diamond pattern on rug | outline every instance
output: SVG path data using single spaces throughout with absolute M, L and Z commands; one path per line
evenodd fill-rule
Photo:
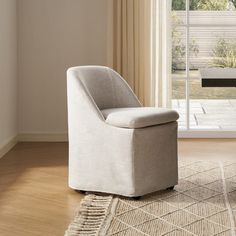
M 175 190 L 179 192 L 183 192 L 187 190 L 185 189 L 191 189 L 196 187 L 199 185 L 196 185 L 191 182 L 184 179 L 180 179 L 182 180 L 179 180 L 179 184 L 175 187 Z
M 212 170 L 207 171 L 207 174 L 215 178 L 216 179 L 221 180 L 219 181 L 223 181 L 221 179 L 222 177 L 221 170 L 218 166 L 218 168 L 210 169 Z
M 210 189 L 222 194 L 224 190 L 223 188 L 222 181 L 223 180 L 218 180 L 216 181 L 205 185 L 205 188 L 206 186 L 209 190 Z
M 160 201 L 156 201 L 156 202 L 149 204 L 141 208 L 144 211 L 155 216 L 159 216 L 159 217 L 170 213 L 174 211 L 174 210 L 178 210 L 179 209 L 165 202 Z
M 236 209 L 232 211 L 235 223 L 236 221 Z
M 179 210 L 162 217 L 162 219 L 163 219 L 174 225 L 177 225 L 182 227 L 190 224 L 197 221 L 197 220 L 201 220 L 201 218 L 195 215 L 190 213 L 183 210 Z
M 143 197 L 138 201 L 126 198 L 118 198 L 117 208 L 114 216 L 111 222 L 107 235 L 126 236 L 139 236 L 143 235 L 150 236 L 227 236 L 232 236 L 235 228 L 231 228 L 235 225 L 236 219 L 236 163 L 227 162 L 223 163 L 223 175 L 219 162 L 205 161 L 181 161 L 179 164 L 179 172 L 180 180 L 174 191 L 160 191 Z M 221 179 L 224 175 L 225 180 Z
M 138 225 L 144 222 L 152 220 L 156 218 L 156 217 L 146 213 L 143 211 L 139 209 L 134 209 L 118 216 L 117 217 L 118 220 L 123 223 L 127 224 L 131 226 Z
M 204 187 L 196 187 L 196 188 L 185 191 L 184 194 L 191 197 L 196 200 L 203 201 L 201 200 L 207 199 L 214 196 L 218 195 L 219 194 L 215 191 L 208 189 Z
M 165 234 L 165 236 L 193 236 L 195 235 L 191 233 L 186 231 L 177 229 L 178 230 L 175 230 L 169 233 Z
M 228 229 L 223 226 L 215 224 L 203 219 L 203 220 L 195 222 L 185 227 L 185 229 L 186 229 L 191 232 L 195 234 L 196 235 L 206 236 L 215 235 L 219 234 L 221 232 L 226 231 L 224 230 Z
M 190 165 L 199 162 L 196 160 L 197 161 L 189 160 L 181 160 L 180 162 L 179 160 L 178 166 L 179 168 L 184 167 L 186 167 Z
M 228 195 L 229 202 L 231 206 L 233 209 L 236 208 L 236 191 L 232 192 L 231 191 Z
M 145 222 L 145 223 L 138 226 L 136 228 L 141 231 L 147 235 L 153 236 L 162 235 L 163 235 L 173 230 L 174 228 L 174 226 L 164 221 L 159 219 L 156 219 L 151 221 Z M 156 227 L 153 227 L 154 226 Z
M 123 200 L 124 200 L 123 202 L 127 204 L 133 208 L 136 208 L 144 206 L 153 202 L 157 200 L 158 199 L 153 198 L 150 196 L 147 198 L 145 198 L 141 201 L 136 201 L 131 198 Z M 172 191 L 172 194 L 170 191 L 169 195 L 170 193 L 170 196 L 177 194 L 176 193 Z M 161 192 L 159 197 L 163 194 Z M 168 194 L 167 190 L 166 193 L 167 194 Z
M 225 167 L 224 166 L 225 177 L 228 178 L 232 177 L 236 175 L 236 163 L 229 165 Z
M 192 198 L 181 193 L 175 196 L 165 199 L 166 202 L 175 207 L 180 208 L 184 208 L 197 202 L 196 201 L 196 200 Z
M 112 236 L 110 235 L 114 236 L 112 235 L 117 236 L 115 235 L 124 236 L 143 236 L 146 234 L 142 234 L 144 233 L 138 231 L 134 228 L 128 228 L 128 229 L 121 231 L 117 233 L 111 233 L 111 234 L 108 232 L 107 236 Z
M 214 197 L 210 198 L 206 200 L 207 203 L 214 204 L 214 205 L 222 208 L 225 209 L 226 207 L 225 199 L 223 194 L 219 194 L 221 195 L 218 195 Z
M 168 199 L 166 198 L 177 196 L 179 193 L 177 191 L 167 190 L 162 191 L 164 190 L 156 192 L 152 194 L 147 198 L 150 198 L 152 201 L 153 202 L 157 200 Z
M 227 179 L 234 183 L 236 183 L 236 175 L 230 178 Z
M 212 204 L 209 204 L 205 202 L 197 202 L 197 203 L 186 208 L 186 210 L 194 214 L 204 218 L 215 214 L 222 211 L 222 208 L 220 208 Z
M 198 173 L 198 172 L 191 169 L 187 167 L 186 167 L 182 166 L 184 167 L 179 168 L 179 179 L 183 179 L 189 177 Z
M 112 224 L 111 224 L 107 233 L 109 235 L 115 235 L 116 233 L 120 235 L 123 235 L 119 233 L 121 233 L 121 232 L 130 228 L 130 226 L 123 223 L 116 218 L 115 217 L 112 221 Z
M 228 193 L 236 191 L 236 182 L 230 181 L 234 178 L 230 178 L 225 180 L 226 182 L 226 188 Z
M 232 236 L 232 231 L 231 230 L 227 230 L 227 231 L 222 232 L 216 235 L 219 236 Z
M 200 185 L 205 185 L 216 181 L 216 178 L 212 176 L 208 175 L 204 172 L 205 173 L 198 173 L 188 178 L 188 182 L 189 181 L 195 184 Z
M 200 172 L 205 171 L 203 172 L 208 171 L 209 171 L 214 169 L 218 167 L 218 163 L 210 161 L 204 161 L 206 162 L 199 161 L 194 163 L 193 163 L 189 165 L 188 164 L 188 168 L 189 168 L 195 171 Z
M 117 203 L 116 212 L 117 216 L 118 215 L 122 213 L 127 212 L 133 209 L 133 207 L 128 204 L 124 203 L 126 202 L 120 201 Z
M 212 222 L 216 223 L 220 225 L 222 225 L 228 228 L 230 228 L 231 224 L 230 222 L 230 218 L 228 212 L 228 210 L 223 210 L 225 211 L 220 212 L 208 217 L 207 219 Z

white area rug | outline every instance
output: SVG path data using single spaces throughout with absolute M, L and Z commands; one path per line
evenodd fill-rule
M 236 236 L 236 163 L 228 162 L 196 161 L 179 162 L 179 182 L 174 191 L 162 191 L 142 197 L 141 200 L 134 200 L 120 197 L 87 195 L 82 202 L 73 222 L 68 228 L 65 234 L 67 236 L 87 235 L 96 236 L 104 235 L 127 236 L 191 236 Z

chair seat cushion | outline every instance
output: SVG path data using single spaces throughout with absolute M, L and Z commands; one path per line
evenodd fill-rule
M 106 123 L 113 126 L 124 128 L 131 128 L 133 129 L 138 128 L 142 128 L 150 126 L 159 125 L 167 123 L 176 121 L 179 117 L 178 113 L 176 111 L 168 109 L 163 108 L 145 107 L 137 107 L 135 108 L 120 108 L 106 109 L 102 110 L 102 113 L 105 119 Z

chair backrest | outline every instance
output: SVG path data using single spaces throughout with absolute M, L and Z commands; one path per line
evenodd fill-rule
M 137 107 L 141 106 L 139 101 L 129 86 L 123 78 L 117 73 L 113 70 L 107 67 L 99 66 L 82 66 L 74 68 L 77 72 L 78 77 L 93 99 L 100 110 L 105 109 L 113 108 L 132 107 Z

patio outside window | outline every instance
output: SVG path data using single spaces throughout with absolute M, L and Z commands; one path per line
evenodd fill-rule
M 232 0 L 172 0 L 172 96 L 172 107 L 177 110 L 180 114 L 179 126 L 180 130 L 227 131 L 236 131 L 236 87 L 226 87 L 202 86 L 202 71 L 213 73 L 213 77 L 219 76 L 218 71 L 211 68 L 223 68 L 223 74 L 226 78 L 230 73 L 234 75 L 236 80 L 236 1 Z

